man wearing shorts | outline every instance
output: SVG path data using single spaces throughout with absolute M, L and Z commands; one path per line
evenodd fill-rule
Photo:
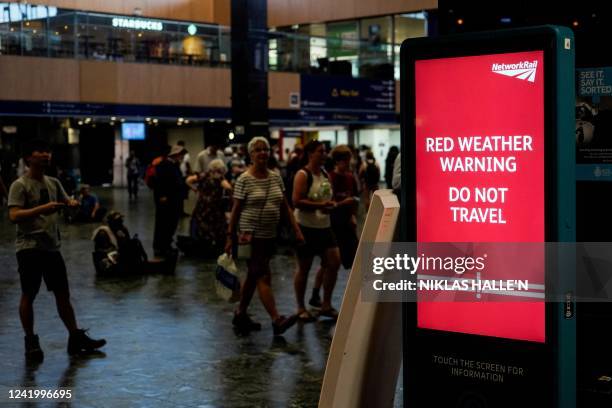
M 25 334 L 25 356 L 28 361 L 41 362 L 44 357 L 38 337 L 34 332 L 34 320 L 33 303 L 44 278 L 48 290 L 54 293 L 58 312 L 69 333 L 67 352 L 72 355 L 84 352 L 90 352 L 105 345 L 105 340 L 94 340 L 87 336 L 84 330 L 78 328 L 71 302 L 65 264 L 60 251 L 60 236 L 57 222 L 59 210 L 67 206 L 78 206 L 77 201 L 69 199 L 59 181 L 44 174 L 50 163 L 51 155 L 49 146 L 46 142 L 37 140 L 29 143 L 23 157 L 29 167 L 28 171 L 11 185 L 8 198 L 9 218 L 17 227 L 16 250 L 22 293 L 19 309 L 20 318 Z

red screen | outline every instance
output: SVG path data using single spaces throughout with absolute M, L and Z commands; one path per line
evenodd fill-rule
M 417 242 L 545 242 L 544 193 L 544 51 L 533 51 L 415 61 L 416 131 L 416 176 Z M 530 302 L 420 302 L 417 309 L 418 327 L 439 330 L 540 342 L 545 342 L 545 314 L 544 301 Z M 544 285 L 543 260 L 538 273 L 529 277 L 529 282 Z M 518 270 L 516 279 L 521 279 Z

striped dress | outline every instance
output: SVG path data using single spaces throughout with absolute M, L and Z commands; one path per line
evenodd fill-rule
M 282 179 L 278 174 L 268 171 L 268 176 L 264 179 L 257 179 L 248 172 L 243 173 L 237 180 L 234 189 L 234 198 L 243 202 L 238 228 L 242 232 L 253 232 L 253 237 L 258 238 L 273 238 L 276 236 L 277 226 L 280 219 L 280 211 L 282 202 L 284 198 L 284 185 Z

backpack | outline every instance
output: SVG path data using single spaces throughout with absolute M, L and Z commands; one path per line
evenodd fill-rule
M 302 170 L 306 172 L 307 176 L 307 184 L 306 193 L 308 196 L 308 194 L 313 183 L 313 175 L 311 171 L 306 167 L 303 167 Z M 328 173 L 324 170 L 326 169 L 321 168 L 321 171 L 325 178 L 330 179 Z
M 367 186 L 375 186 L 379 184 L 380 178 L 380 170 L 374 161 L 368 160 L 365 170 L 364 175 L 365 182 Z
M 155 189 L 155 184 L 156 168 L 158 164 L 162 162 L 164 158 L 163 156 L 158 156 L 160 157 L 155 158 L 147 167 L 145 172 L 144 179 L 145 184 L 151 189 Z

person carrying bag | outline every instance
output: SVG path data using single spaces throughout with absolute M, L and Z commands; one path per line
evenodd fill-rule
M 238 231 L 237 254 L 237 259 L 250 259 L 252 254 L 252 242 L 255 231 L 248 230 L 244 231 Z M 257 218 L 258 220 L 262 219 L 263 210 L 265 206 L 267 201 L 270 188 L 270 183 L 268 183 L 265 196 L 263 201 L 261 202 L 259 214 Z
M 283 333 L 296 322 L 296 316 L 283 316 L 278 313 L 271 287 L 271 272 L 269 263 L 274 251 L 277 228 L 282 213 L 286 214 L 299 242 L 303 242 L 303 236 L 294 218 L 284 194 L 284 185 L 281 177 L 267 168 L 270 152 L 270 146 L 266 138 L 256 136 L 247 144 L 252 164 L 250 168 L 238 178 L 234 187 L 234 202 L 230 218 L 225 249 L 226 254 L 231 254 L 234 241 L 234 230 L 240 231 L 237 242 L 242 256 L 248 255 L 247 264 L 247 276 L 242 286 L 240 302 L 233 319 L 233 325 L 240 334 L 247 334 L 252 331 L 261 329 L 261 325 L 251 320 L 246 312 L 256 288 L 261 300 L 272 321 L 273 335 L 279 335 Z
M 217 262 L 215 286 L 216 292 L 219 297 L 229 302 L 237 302 L 240 298 L 240 278 L 238 269 L 233 259 L 230 255 L 223 253 L 218 258 Z

